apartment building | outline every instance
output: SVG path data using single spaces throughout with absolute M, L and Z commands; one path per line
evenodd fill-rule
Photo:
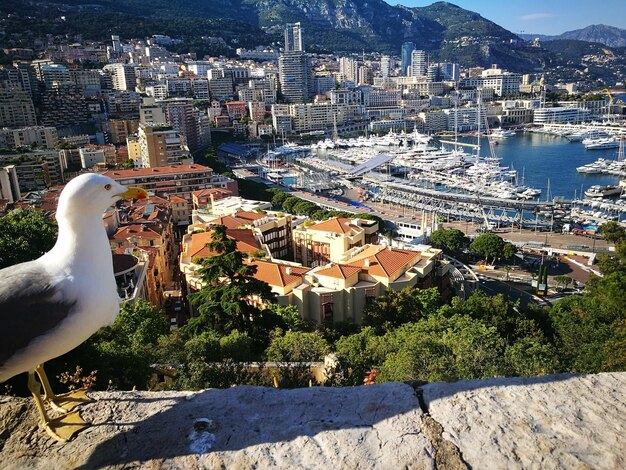
M 293 231 L 293 244 L 294 260 L 306 266 L 313 267 L 341 260 L 345 252 L 355 247 L 362 246 L 375 240 L 378 227 L 377 222 L 363 219 L 334 218 L 308 226 L 302 224 Z
M 13 181 L 17 180 L 18 187 L 22 194 L 30 191 L 35 191 L 49 188 L 50 186 L 62 184 L 64 181 L 61 163 L 58 150 L 45 150 L 43 151 L 31 151 L 0 155 L 0 167 L 5 167 L 9 166 L 13 167 L 10 171 Z
M 4 128 L 0 129 L 0 148 L 14 148 L 30 146 L 42 147 L 48 149 L 55 148 L 58 144 L 58 135 L 55 127 L 37 126 L 32 126 L 15 129 Z
M 149 168 L 179 164 L 189 164 L 192 160 L 188 147 L 184 143 L 179 133 L 171 127 L 167 126 L 162 126 L 140 125 L 138 133 L 138 141 L 141 151 L 141 157 L 138 165 L 144 168 Z
M 103 173 L 124 185 L 135 185 L 155 194 L 177 195 L 191 201 L 191 194 L 195 191 L 212 188 L 220 188 L 229 190 L 234 194 L 238 194 L 237 182 L 225 176 L 215 174 L 211 168 L 196 164 L 183 164 L 148 168 L 137 168 L 125 170 L 110 170 Z
M 15 128 L 20 128 L 33 126 L 37 126 L 37 121 L 33 101 L 30 94 L 24 90 L 16 88 L 8 88 L 0 87 L 0 127 Z

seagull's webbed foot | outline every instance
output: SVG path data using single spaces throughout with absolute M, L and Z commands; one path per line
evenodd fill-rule
M 66 414 L 54 419 L 49 420 L 44 423 L 42 423 L 48 435 L 60 442 L 65 442 L 73 438 L 77 434 L 91 425 L 84 421 L 77 410 Z
M 67 393 L 55 395 L 47 400 L 48 402 L 55 411 L 62 412 L 71 411 L 83 404 L 93 402 L 95 401 L 86 395 L 86 389 L 79 389 Z
M 35 369 L 35 370 L 41 381 L 45 393 L 44 400 L 50 404 L 51 408 L 58 412 L 65 412 L 74 410 L 77 407 L 85 403 L 94 402 L 86 394 L 86 389 L 80 389 L 63 394 L 57 395 L 53 392 L 42 364 Z

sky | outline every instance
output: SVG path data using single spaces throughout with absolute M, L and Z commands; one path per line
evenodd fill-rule
M 604 24 L 626 29 L 626 0 L 452 0 L 451 3 L 468 10 L 474 11 L 514 33 L 559 35 L 564 32 L 582 28 L 594 24 Z M 391 5 L 400 4 L 412 7 L 419 7 L 432 4 L 435 0 L 384 0 Z

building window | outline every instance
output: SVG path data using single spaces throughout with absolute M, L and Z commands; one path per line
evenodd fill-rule
M 370 304 L 374 302 L 376 298 L 376 289 L 372 287 L 370 288 L 366 288 L 364 292 L 366 304 Z
M 321 297 L 321 320 L 324 322 L 333 322 L 333 317 L 334 303 L 332 294 L 323 294 Z

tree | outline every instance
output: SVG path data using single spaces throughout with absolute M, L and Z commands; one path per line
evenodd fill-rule
M 274 303 L 268 306 L 269 309 L 282 320 L 284 326 L 287 330 L 298 331 L 302 331 L 304 327 L 304 322 L 298 309 L 295 305 L 290 305 L 284 306 Z
M 0 219 L 0 268 L 6 267 L 38 258 L 53 247 L 56 239 L 57 231 L 57 226 L 46 218 L 43 212 L 33 209 L 15 209 Z
M 136 349 L 156 344 L 160 336 L 167 334 L 169 330 L 169 326 L 165 314 L 143 299 L 139 299 L 132 304 L 124 303 L 121 308 L 113 327 L 119 328 L 121 334 L 128 339 L 130 346 Z
M 313 362 L 323 360 L 324 356 L 330 352 L 330 348 L 328 344 L 320 334 L 316 332 L 311 333 L 303 332 L 296 332 L 288 331 L 282 336 L 280 329 L 274 336 L 269 346 L 265 352 L 266 357 L 269 361 L 284 362 Z
M 290 197 L 289 193 L 283 192 L 285 191 L 276 190 L 273 196 L 271 201 L 273 206 L 276 207 L 282 208 L 285 200 Z
M 372 302 L 366 305 L 364 311 L 363 324 L 367 326 L 373 326 L 378 332 L 389 331 L 403 324 L 417 321 L 421 318 L 435 312 L 440 302 L 439 294 L 436 288 L 426 289 L 419 289 L 407 287 L 400 291 L 396 291 L 389 289 L 382 295 L 377 298 Z
M 252 300 L 269 303 L 275 298 L 268 284 L 253 277 L 256 270 L 255 266 L 243 264 L 244 254 L 236 250 L 236 242 L 227 237 L 225 225 L 217 225 L 213 227 L 212 240 L 206 245 L 215 255 L 204 259 L 198 272 L 204 285 L 201 290 L 190 295 L 190 299 L 197 307 L 200 314 L 198 318 L 193 318 L 184 328 L 191 333 L 196 332 L 209 325 L 221 334 L 235 330 L 247 333 L 256 340 L 266 337 L 276 325 L 276 316 L 268 309 L 260 309 L 253 305 Z
M 558 288 L 559 285 L 563 285 L 564 288 L 567 288 L 568 285 L 572 283 L 573 280 L 569 276 L 559 275 L 553 278 L 556 283 Z
M 484 257 L 487 262 L 491 257 L 493 260 L 492 264 L 495 264 L 496 260 L 502 256 L 505 243 L 502 238 L 495 234 L 488 233 L 478 235 L 471 243 L 469 248 L 474 252 Z
M 448 252 L 456 253 L 461 251 L 469 245 L 469 240 L 462 231 L 455 229 L 449 229 L 439 228 L 432 233 L 428 241 L 434 246 Z
M 301 199 L 294 196 L 290 196 L 283 201 L 282 206 L 285 211 L 289 213 L 293 213 L 294 207 L 295 205 L 301 201 L 303 201 Z
M 601 233 L 604 239 L 609 242 L 613 243 L 617 243 L 621 242 L 626 241 L 626 230 L 621 225 L 613 221 L 611 221 L 606 223 L 601 226 Z

